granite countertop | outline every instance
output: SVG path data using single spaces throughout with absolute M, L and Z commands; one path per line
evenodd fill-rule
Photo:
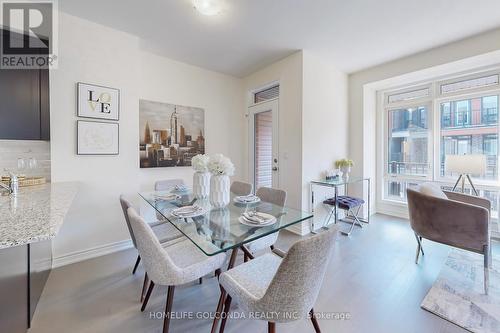
M 0 249 L 21 245 L 54 238 L 57 234 L 76 194 L 78 189 L 78 183 L 74 182 L 61 182 L 20 188 L 17 197 L 10 196 L 4 191 L 0 192 Z

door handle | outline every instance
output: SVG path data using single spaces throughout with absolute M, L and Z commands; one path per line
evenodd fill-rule
M 277 168 L 276 166 L 272 168 L 272 171 L 278 171 L 278 166 Z

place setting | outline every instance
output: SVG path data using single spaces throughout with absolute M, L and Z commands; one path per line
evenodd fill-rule
M 175 185 L 170 191 L 170 192 L 175 194 L 176 193 L 184 193 L 189 191 L 191 189 L 185 185 L 181 184 L 183 185 Z
M 157 200 L 170 201 L 174 201 L 180 199 L 181 197 L 180 195 L 173 193 L 168 193 L 164 194 L 154 194 L 154 199 Z
M 272 215 L 266 213 L 253 211 L 249 211 L 247 212 L 243 212 L 239 219 L 238 219 L 240 223 L 248 226 L 257 227 L 263 227 L 272 225 L 276 223 L 277 221 L 276 217 Z
M 261 200 L 258 196 L 251 194 L 247 195 L 239 196 L 234 197 L 233 201 L 235 204 L 242 205 L 255 204 L 260 202 Z
M 207 209 L 202 207 L 198 205 L 187 205 L 189 206 L 185 206 L 174 209 L 170 212 L 171 215 L 178 218 L 190 218 L 200 216 L 205 214 L 209 211 Z

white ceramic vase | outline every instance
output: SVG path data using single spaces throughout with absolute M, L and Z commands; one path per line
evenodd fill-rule
M 209 195 L 210 204 L 215 208 L 224 208 L 229 204 L 230 200 L 230 181 L 229 176 L 225 175 L 212 175 L 210 181 L 210 197 Z
M 193 175 L 193 194 L 195 198 L 200 199 L 206 198 L 209 196 L 210 190 L 210 182 L 211 174 L 208 172 L 195 172 Z
M 347 166 L 343 167 L 340 168 L 340 169 L 342 173 L 342 178 L 344 181 L 348 181 L 349 177 L 349 173 L 351 172 L 351 167 Z

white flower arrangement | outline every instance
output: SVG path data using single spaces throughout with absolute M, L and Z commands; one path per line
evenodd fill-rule
M 191 162 L 193 169 L 197 172 L 207 172 L 208 170 L 208 166 L 210 159 L 210 157 L 206 155 L 200 154 L 198 154 L 192 158 Z
M 233 164 L 230 159 L 221 154 L 216 154 L 212 156 L 211 156 L 209 161 L 208 164 L 208 170 L 214 175 L 224 175 L 231 176 L 234 174 L 235 168 Z

